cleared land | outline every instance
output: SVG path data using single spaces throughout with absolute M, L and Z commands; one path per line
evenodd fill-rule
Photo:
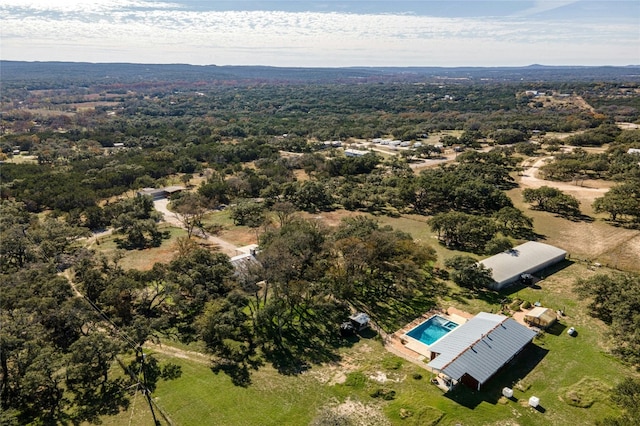
M 411 425 L 437 424 L 546 425 L 585 424 L 616 412 L 608 400 L 607 389 L 633 372 L 603 352 L 608 344 L 603 323 L 589 317 L 585 301 L 577 301 L 571 290 L 575 278 L 596 273 L 575 262 L 541 282 L 541 289 L 511 289 L 510 296 L 564 310 L 567 314 L 558 325 L 534 341 L 534 345 L 494 378 L 482 392 L 473 392 L 465 388 L 446 394 L 430 383 L 428 371 L 388 353 L 378 338 L 362 338 L 342 350 L 342 360 L 337 363 L 313 366 L 307 371 L 297 376 L 281 376 L 268 365 L 253 374 L 253 384 L 246 388 L 234 386 L 225 374 L 214 374 L 198 355 L 178 349 L 149 347 L 162 360 L 169 360 L 182 366 L 183 376 L 175 381 L 161 382 L 153 395 L 157 403 L 176 425 L 201 425 L 204 418 L 218 425 L 306 425 L 325 411 L 337 412 L 350 417 L 359 425 L 385 424 L 382 415 L 392 424 Z M 126 424 L 130 418 L 138 425 L 151 424 L 151 415 L 139 394 L 134 408 L 113 418 L 105 418 L 105 425 Z M 499 305 L 487 301 L 472 307 L 459 298 L 452 297 L 442 303 L 473 312 L 497 310 Z M 370 396 L 379 389 L 395 391 L 395 398 L 388 401 Z M 524 403 L 532 395 L 539 396 L 543 409 L 537 411 Z M 503 386 L 513 386 L 515 400 L 500 398 Z M 566 334 L 566 327 L 575 326 L 579 335 L 574 339 Z M 370 413 L 363 419 L 357 415 L 362 411 Z

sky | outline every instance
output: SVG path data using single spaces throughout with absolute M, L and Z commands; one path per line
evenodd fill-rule
M 180 63 L 199 65 L 258 65 L 312 67 L 374 66 L 524 66 L 532 64 L 556 65 L 640 65 L 640 0 L 559 0 L 553 1 L 485 0 L 415 0 L 411 1 L 393 0 L 256 1 L 174 0 L 0 0 L 0 58 L 4 60 L 93 62 Z

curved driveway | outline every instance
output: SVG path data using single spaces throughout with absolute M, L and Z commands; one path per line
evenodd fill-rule
M 156 210 L 163 214 L 163 220 L 168 223 L 176 227 L 183 228 L 185 227 L 180 219 L 180 215 L 167 209 L 168 207 L 169 199 L 161 199 L 159 200 L 154 200 L 154 206 Z M 204 232 L 195 231 L 197 235 L 202 238 L 212 242 L 219 246 L 221 252 L 231 257 L 235 256 L 242 253 L 242 251 L 238 249 L 238 247 L 220 238 Z

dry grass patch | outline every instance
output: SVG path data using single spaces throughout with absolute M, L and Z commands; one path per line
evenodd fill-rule
M 343 218 L 360 216 L 361 215 L 370 216 L 369 214 L 361 212 L 356 212 L 340 209 L 342 210 L 337 210 L 325 212 L 313 213 L 299 212 L 298 214 L 301 218 L 309 220 L 317 220 L 321 223 L 329 227 L 335 227 L 341 224 Z
M 343 403 L 333 402 L 321 408 L 317 416 L 311 423 L 312 426 L 339 425 L 368 426 L 379 426 L 392 425 L 387 419 L 378 405 L 368 404 L 348 398 Z
M 529 205 L 523 202 L 521 189 L 514 189 L 507 192 L 516 207 L 522 210 L 534 220 L 535 231 L 543 236 L 542 242 L 560 247 L 568 252 L 572 260 L 590 262 L 597 262 L 616 269 L 635 271 L 640 271 L 640 231 L 613 226 L 601 220 L 587 221 L 573 221 L 559 217 L 551 213 L 530 209 Z
M 569 405 L 581 408 L 590 408 L 596 401 L 606 399 L 609 391 L 610 387 L 605 384 L 601 381 L 597 379 L 589 377 L 585 377 L 576 383 L 568 387 L 562 388 L 559 393 L 559 399 Z

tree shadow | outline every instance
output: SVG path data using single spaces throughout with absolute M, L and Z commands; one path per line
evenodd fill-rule
M 362 310 L 368 312 L 371 317 L 385 332 L 390 333 L 395 331 L 400 327 L 426 312 L 432 309 L 436 306 L 436 300 L 432 295 L 420 293 L 409 297 L 390 297 L 383 302 L 377 302 L 370 305 L 370 310 Z
M 476 288 L 472 293 L 472 297 L 479 299 L 489 304 L 494 305 L 501 305 L 505 295 L 500 292 L 486 288 Z
M 216 374 L 222 372 L 229 376 L 233 384 L 240 387 L 248 387 L 252 383 L 249 365 L 246 363 L 220 362 L 222 363 L 215 363 L 211 368 L 212 372 Z M 252 368 L 257 370 L 257 367 Z
M 560 335 L 566 330 L 567 326 L 563 324 L 558 321 L 557 320 L 554 324 L 548 327 L 544 330 L 544 332 L 555 336 L 559 336 Z
M 502 396 L 502 389 L 506 386 L 513 388 L 521 380 L 525 377 L 542 361 L 549 351 L 549 350 L 533 344 L 529 344 L 522 352 L 511 361 L 503 366 L 484 386 L 480 391 L 473 390 L 462 384 L 460 384 L 450 391 L 445 393 L 445 396 L 455 402 L 467 408 L 473 409 L 483 402 L 485 402 L 495 405 Z
M 360 340 L 358 336 L 352 336 L 348 338 L 342 337 L 338 325 L 334 330 L 330 327 L 313 327 L 300 324 L 297 328 L 289 328 L 283 331 L 281 344 L 270 344 L 263 347 L 264 358 L 273 365 L 280 374 L 287 375 L 297 375 L 309 369 L 314 364 L 333 363 L 339 361 L 341 357 L 337 350 L 342 347 L 350 347 Z
M 558 217 L 563 218 L 569 220 L 573 222 L 583 222 L 590 223 L 594 222 L 595 219 L 592 217 L 581 213 L 577 213 L 575 214 L 569 214 L 565 215 L 561 214 L 555 215 Z

